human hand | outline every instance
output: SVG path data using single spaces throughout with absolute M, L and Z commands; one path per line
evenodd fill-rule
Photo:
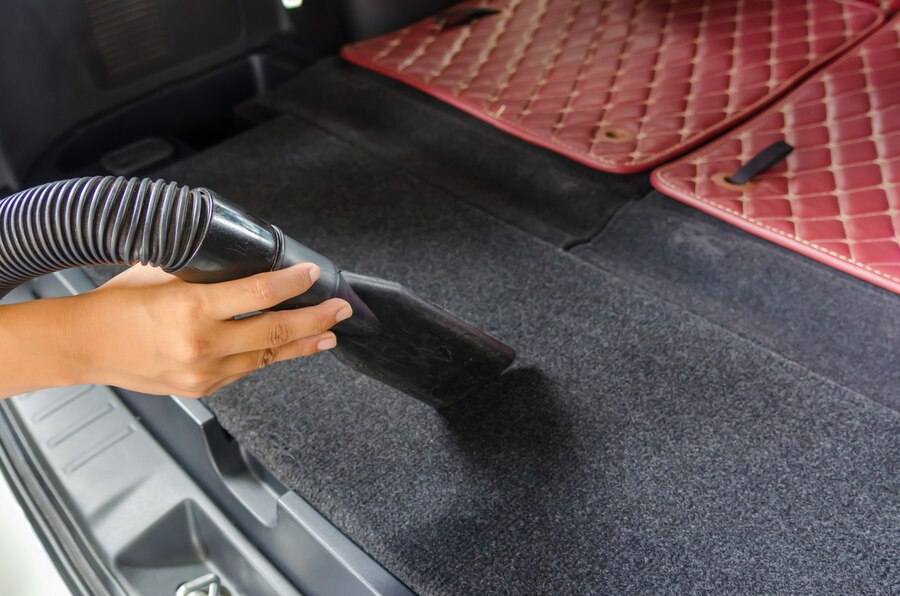
M 336 347 L 336 338 L 329 328 L 352 315 L 351 306 L 345 300 L 333 299 L 312 307 L 259 314 L 236 320 L 235 316 L 265 310 L 307 291 L 319 277 L 319 268 L 311 264 L 301 264 L 287 269 L 218 284 L 192 284 L 152 267 L 135 266 L 96 290 L 70 299 L 71 306 L 74 359 L 78 364 L 77 383 L 106 384 L 152 394 L 171 394 L 186 397 L 204 396 L 256 370 L 277 362 L 310 355 Z

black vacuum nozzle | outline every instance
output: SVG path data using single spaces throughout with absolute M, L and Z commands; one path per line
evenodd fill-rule
M 222 282 L 312 261 L 321 268 L 320 278 L 309 291 L 275 308 L 284 309 L 310 306 L 337 296 L 352 304 L 354 315 L 333 328 L 339 339 L 334 353 L 345 365 L 436 407 L 448 406 L 507 369 L 516 356 L 511 348 L 445 311 L 426 302 L 396 283 L 342 272 L 330 260 L 283 234 L 279 228 L 255 218 L 205 188 L 192 189 L 160 180 L 93 177 L 56 182 L 26 190 L 0 201 L 0 296 L 28 279 L 63 269 L 85 265 L 141 263 L 161 267 L 187 281 L 201 283 Z
M 496 377 L 512 363 L 516 354 L 511 348 L 475 327 L 418 297 L 400 284 L 345 272 L 345 279 L 381 322 L 382 330 L 378 336 L 349 335 L 341 336 L 334 354 L 347 366 L 404 392 L 437 408 L 451 405 L 476 388 Z
M 210 192 L 214 200 L 213 212 L 203 241 L 188 264 L 172 273 L 188 281 L 207 283 L 237 278 L 265 271 L 280 269 L 304 262 L 313 262 L 321 268 L 320 278 L 308 292 L 276 307 L 282 309 L 310 306 L 335 297 L 348 300 L 355 315 L 333 327 L 339 342 L 333 354 L 347 366 L 438 408 L 448 406 L 505 370 L 516 357 L 511 348 L 451 314 L 423 300 L 399 284 L 371 277 L 341 272 L 333 262 L 284 234 L 276 227 L 258 220 Z

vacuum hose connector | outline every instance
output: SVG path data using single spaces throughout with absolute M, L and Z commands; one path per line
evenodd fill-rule
M 73 267 L 106 264 L 131 265 L 138 263 L 159 267 L 190 282 L 215 283 L 288 267 L 303 262 L 314 262 L 322 271 L 318 281 L 308 292 L 276 307 L 280 309 L 310 306 L 334 297 L 344 298 L 351 304 L 355 315 L 334 328 L 337 332 L 366 335 L 380 333 L 380 325 L 376 317 L 350 287 L 333 262 L 284 234 L 277 227 L 257 219 L 205 188 L 192 188 L 158 180 L 106 176 L 74 179 L 50 183 L 20 192 L 0 201 L 0 297 L 32 278 Z

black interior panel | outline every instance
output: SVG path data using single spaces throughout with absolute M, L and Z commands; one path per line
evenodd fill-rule
M 182 2 L 175 0 L 82 0 L 75 2 L 21 2 L 17 0 L 1 0 L 0 9 L 0 77 L 6 90 L 0 97 L 0 160 L 6 167 L 0 186 L 20 187 L 34 159 L 56 138 L 77 124 L 174 82 L 188 78 L 226 61 L 236 59 L 273 38 L 279 30 L 279 4 L 273 0 L 203 0 L 199 2 Z

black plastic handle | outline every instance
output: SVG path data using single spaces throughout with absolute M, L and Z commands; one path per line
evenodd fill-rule
M 214 202 L 213 212 L 202 242 L 185 266 L 171 273 L 191 283 L 214 283 L 233 280 L 260 273 L 282 269 L 301 263 L 314 263 L 321 269 L 320 277 L 310 290 L 277 306 L 273 310 L 291 309 L 316 305 L 326 300 L 337 297 L 349 302 L 355 315 L 333 327 L 336 332 L 357 335 L 370 335 L 380 333 L 381 327 L 376 317 L 343 277 L 339 268 L 329 259 L 284 234 L 275 226 L 255 218 L 207 189 Z

